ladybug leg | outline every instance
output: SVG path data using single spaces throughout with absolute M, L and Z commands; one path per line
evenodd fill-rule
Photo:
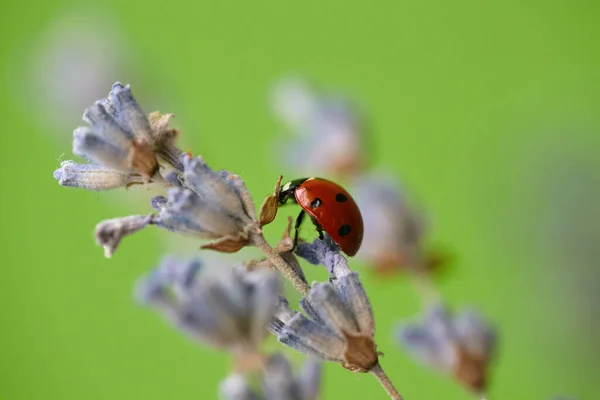
M 323 230 L 318 224 L 316 228 L 319 235 L 319 239 L 322 240 L 324 240 L 324 237 Z
M 324 240 L 324 236 L 323 229 L 316 220 L 315 218 L 311 218 L 312 221 L 317 231 L 320 240 Z
M 298 242 L 299 238 L 299 229 L 303 221 L 304 216 L 306 211 L 302 210 L 299 214 L 295 222 L 295 229 L 294 242 L 293 247 L 291 251 L 293 252 L 297 247 Z

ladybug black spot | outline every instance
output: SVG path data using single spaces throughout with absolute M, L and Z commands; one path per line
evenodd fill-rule
M 315 198 L 310 204 L 311 208 L 315 209 L 319 207 L 322 203 L 321 199 L 319 198 Z
M 351 231 L 351 226 L 348 224 L 343 224 L 338 231 L 339 236 L 344 237 L 348 235 Z
M 338 193 L 336 196 L 336 201 L 340 203 L 346 202 L 347 200 L 347 196 L 346 196 L 342 193 Z

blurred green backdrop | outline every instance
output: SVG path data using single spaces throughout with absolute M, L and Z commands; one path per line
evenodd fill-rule
M 281 129 L 268 108 L 268 91 L 273 81 L 291 72 L 347 92 L 363 106 L 371 122 L 376 164 L 395 172 L 435 221 L 433 241 L 451 246 L 459 257 L 452 271 L 439 282 L 440 290 L 451 305 L 473 304 L 501 329 L 501 344 L 492 377 L 490 399 L 545 399 L 562 392 L 583 399 L 599 399 L 598 294 L 600 159 L 599 2 L 518 1 L 488 2 L 463 1 L 333 2 L 168 2 L 108 0 L 91 6 L 77 1 L 3 1 L 0 14 L 0 210 L 0 399 L 215 399 L 218 384 L 229 368 L 227 357 L 197 345 L 131 301 L 131 287 L 168 250 L 191 252 L 197 245 L 151 229 L 126 239 L 112 260 L 104 259 L 91 234 L 100 219 L 150 211 L 144 189 L 100 194 L 60 188 L 51 175 L 61 159 L 69 159 L 71 131 L 79 125 L 83 109 L 107 94 L 113 81 L 129 82 L 145 111 L 176 112 L 175 125 L 183 130 L 183 146 L 203 155 L 212 166 L 240 173 L 257 198 L 270 193 L 276 175 L 294 173 L 277 165 L 272 145 Z M 384 366 L 406 399 L 468 399 L 470 395 L 447 378 L 415 364 L 395 344 L 391 333 L 398 320 L 418 315 L 419 301 L 405 278 L 382 282 L 366 271 L 362 275 L 375 308 Z M 386 398 L 371 376 L 356 377 L 335 365 L 327 365 L 322 398 Z M 283 220 L 268 230 L 273 241 L 280 235 Z

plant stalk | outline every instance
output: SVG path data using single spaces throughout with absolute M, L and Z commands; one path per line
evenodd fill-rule
M 251 235 L 252 243 L 267 256 L 267 257 L 286 279 L 301 293 L 303 297 L 307 297 L 310 290 L 310 286 L 300 278 L 297 274 L 285 261 L 280 255 L 264 238 L 261 232 L 253 233 Z
M 378 363 L 368 371 L 375 376 L 390 398 L 394 400 L 403 400 L 403 398 L 398 392 L 389 378 L 379 363 Z

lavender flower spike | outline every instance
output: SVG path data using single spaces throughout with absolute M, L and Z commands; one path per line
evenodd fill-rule
M 178 132 L 166 126 L 172 115 L 151 114 L 150 119 L 144 114 L 132 94 L 129 85 L 125 86 L 117 82 L 113 86 L 107 98 L 99 101 L 84 111 L 83 118 L 90 126 L 76 128 L 73 134 L 73 153 L 91 161 L 91 164 L 79 165 L 71 161 L 63 162 L 54 175 L 61 185 L 80 187 L 93 190 L 103 190 L 156 180 L 162 180 L 167 173 L 181 169 L 178 160 L 180 151 L 174 144 Z
M 249 244 L 250 230 L 257 227 L 255 214 L 251 203 L 250 196 L 242 180 L 236 175 L 224 170 L 218 172 L 212 171 L 200 157 L 192 158 L 187 155 L 182 155 L 181 160 L 183 166 L 182 187 L 169 189 L 168 198 L 160 196 L 153 199 L 153 204 L 159 212 L 152 222 L 160 227 L 186 235 L 219 240 L 203 247 L 224 252 L 234 252 Z
M 199 341 L 207 345 L 228 351 L 237 356 L 254 352 L 268 334 L 267 328 L 274 312 L 281 287 L 277 276 L 273 271 L 263 269 L 249 272 L 239 268 L 211 273 L 201 269 L 199 260 L 181 261 L 166 257 L 157 269 L 139 282 L 136 289 L 136 296 L 141 302 L 154 308 L 162 314 L 172 323 Z
M 441 304 L 437 304 L 429 310 L 422 324 L 409 324 L 401 326 L 398 333 L 399 340 L 405 349 L 421 362 L 432 368 L 451 374 L 460 382 L 476 392 L 483 392 L 486 386 L 488 365 L 492 358 L 497 343 L 495 332 L 472 311 L 468 310 L 462 312 L 453 317 L 448 312 Z
M 221 395 L 223 399 L 232 400 L 316 400 L 320 389 L 321 367 L 320 363 L 315 360 L 311 359 L 307 361 L 301 374 L 297 377 L 294 376 L 292 368 L 287 359 L 282 354 L 274 354 L 267 360 L 263 376 L 262 395 L 254 392 L 241 374 L 237 373 L 230 376 L 221 383 Z
M 305 258 L 311 263 L 324 263 L 331 273 L 330 283 L 313 283 L 307 298 L 301 299 L 301 306 L 308 316 L 290 311 L 286 300 L 281 299 L 276 317 L 271 326 L 271 331 L 277 334 L 279 341 L 301 352 L 324 360 L 340 362 L 345 367 L 353 371 L 368 372 L 378 363 L 378 354 L 374 339 L 374 320 L 370 302 L 358 278 L 358 273 L 350 270 L 345 259 L 327 236 L 327 240 L 316 240 L 311 244 L 302 243 L 298 249 L 298 255 Z
M 132 216 L 104 221 L 96 226 L 96 239 L 99 245 L 104 246 L 106 256 L 110 257 L 124 236 L 131 234 L 152 224 L 177 233 L 201 238 L 218 240 L 201 247 L 222 252 L 235 252 L 250 244 L 250 236 L 254 229 L 259 229 L 251 198 L 242 180 L 236 175 L 224 170 L 217 172 L 211 170 L 200 157 L 194 159 L 186 154 L 181 156 L 182 174 L 172 181 L 180 187 L 172 187 L 168 192 L 168 197 L 160 196 L 154 197 L 151 203 L 159 214 Z
M 354 180 L 353 195 L 363 214 L 364 226 L 364 236 L 361 249 L 357 256 L 373 267 L 377 272 L 384 273 L 399 272 L 402 268 L 414 272 L 429 272 L 436 262 L 424 247 L 424 242 L 427 231 L 426 220 L 408 202 L 403 192 L 389 179 L 381 178 L 382 174 L 378 173 L 362 176 Z

